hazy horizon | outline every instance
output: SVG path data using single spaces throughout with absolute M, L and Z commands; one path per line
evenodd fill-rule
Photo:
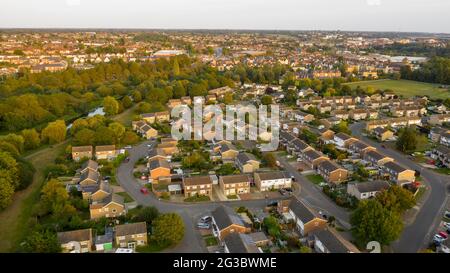
M 15 1 L 3 3 L 0 12 L 0 28 L 61 29 L 126 29 L 171 30 L 225 30 L 316 31 L 397 32 L 450 33 L 450 1 L 442 0 L 345 0 L 341 1 L 329 0 L 280 0 L 276 1 L 238 0 L 172 0 L 160 1 L 148 0 L 42 0 L 38 1 L 28 0 L 15 0 Z

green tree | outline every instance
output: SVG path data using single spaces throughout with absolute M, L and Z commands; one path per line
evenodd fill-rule
M 115 136 L 116 143 L 120 143 L 121 139 L 123 138 L 125 131 L 126 131 L 124 126 L 120 123 L 116 122 L 112 122 L 114 123 L 109 124 L 108 128 L 114 133 L 114 138 Z
M 152 234 L 151 239 L 161 246 L 168 246 L 175 245 L 183 239 L 184 235 L 184 224 L 182 218 L 178 214 L 172 213 L 164 214 L 159 216 L 153 221 Z
M 266 165 L 271 168 L 273 168 L 277 167 L 277 161 L 274 154 L 269 152 L 270 153 L 265 153 L 263 156 L 263 160 Z
M 93 144 L 96 133 L 92 130 L 87 128 L 85 128 L 75 133 L 75 134 L 72 141 L 73 141 L 73 144 L 79 146 L 87 145 L 91 145 Z
M 50 122 L 47 126 L 47 127 L 42 130 L 41 137 L 43 141 L 48 143 L 51 144 L 55 144 L 64 141 L 66 137 L 66 126 L 64 120 L 56 120 L 58 121 Z
M 411 192 L 399 186 L 395 185 L 386 190 L 381 192 L 376 195 L 376 199 L 386 208 L 390 210 L 395 210 L 401 213 L 413 207 L 416 203 L 414 196 Z
M 14 188 L 10 180 L 6 178 L 2 177 L 0 177 L 0 210 L 2 210 L 4 209 L 11 204 L 13 195 L 14 193 Z
M 262 97 L 261 100 L 261 104 L 265 105 L 269 105 L 272 104 L 272 97 L 267 95 L 266 95 Z
M 127 109 L 131 107 L 133 103 L 130 97 L 128 96 L 124 96 L 122 100 L 122 104 L 125 109 Z
M 350 221 L 352 225 L 352 235 L 361 246 L 365 246 L 370 241 L 377 241 L 383 245 L 387 245 L 399 238 L 400 235 L 403 228 L 403 223 L 400 215 L 397 211 L 393 211 L 386 208 L 379 202 L 374 199 L 366 200 L 359 202 L 358 206 L 352 214 Z
M 332 129 L 334 131 L 337 133 L 345 133 L 351 135 L 351 131 L 348 126 L 348 123 L 345 121 L 343 120 L 338 123 L 338 124 L 333 126 Z
M 178 60 L 179 59 L 175 58 L 174 57 L 173 64 L 172 72 L 174 76 L 178 76 L 180 73 L 180 67 L 178 61 Z
M 5 136 L 1 136 L 0 139 L 2 141 L 4 141 L 14 145 L 19 152 L 20 154 L 24 149 L 24 138 L 20 135 L 14 134 L 12 133 Z
M 131 131 L 126 131 L 124 134 L 121 143 L 122 141 L 122 144 L 128 145 L 137 144 L 135 143 L 139 142 L 139 136 L 135 133 Z
M 119 105 L 116 99 L 110 96 L 108 96 L 104 98 L 103 103 L 103 108 L 106 115 L 109 116 L 115 115 L 118 113 L 119 109 Z
M 416 149 L 417 145 L 417 138 L 416 133 L 417 135 L 415 128 L 409 126 L 399 130 L 399 136 L 397 140 L 396 145 L 397 149 L 398 149 L 403 152 L 413 151 Z
M 142 96 L 141 92 L 140 92 L 136 90 L 136 92 L 135 90 L 132 94 L 133 101 L 136 103 L 138 103 L 142 101 Z
M 24 148 L 27 150 L 31 150 L 36 148 L 39 147 L 40 143 L 40 136 L 38 132 L 33 128 L 31 129 L 25 129 L 21 131 L 21 134 L 24 140 Z
M 151 223 L 160 215 L 158 209 L 155 207 L 151 206 L 149 207 L 145 207 L 140 210 L 133 220 L 137 222 L 146 222 L 148 227 L 149 226 L 153 224 Z
M 233 94 L 231 93 L 226 93 L 223 98 L 223 103 L 227 105 L 232 103 L 233 101 Z
M 23 246 L 23 251 L 29 253 L 57 253 L 61 252 L 61 247 L 58 241 L 56 234 L 49 231 L 34 231 L 28 235 Z

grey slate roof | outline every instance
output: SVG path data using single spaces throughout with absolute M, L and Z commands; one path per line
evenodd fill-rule
M 301 202 L 296 199 L 292 199 L 290 203 L 289 204 L 289 208 L 303 223 L 307 223 L 317 217 L 311 212 L 311 210 L 307 207 Z
M 227 247 L 231 254 L 232 253 L 259 253 L 258 247 L 256 245 L 252 238 L 246 234 L 234 233 L 227 235 L 224 240 Z
M 361 193 L 373 192 L 377 192 L 390 187 L 390 184 L 386 181 L 370 181 L 366 182 L 356 183 L 354 185 L 358 190 Z
M 318 230 L 320 231 L 315 231 L 311 234 L 322 243 L 329 252 L 334 253 L 347 253 L 350 251 L 333 233 L 328 230 Z
M 234 224 L 236 225 L 245 226 L 244 223 L 240 217 L 230 208 L 222 205 L 215 209 L 212 213 L 212 215 L 217 226 L 219 230 L 222 230 Z

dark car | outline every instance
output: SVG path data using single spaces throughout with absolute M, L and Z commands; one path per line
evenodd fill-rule
M 130 159 L 128 156 L 127 158 L 125 158 L 124 162 L 127 163 L 131 160 Z
M 269 203 L 266 205 L 269 207 L 274 207 L 278 205 L 278 202 L 277 201 L 273 201 Z

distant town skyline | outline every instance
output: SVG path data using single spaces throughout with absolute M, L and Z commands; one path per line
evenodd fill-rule
M 327 30 L 360 31 L 422 32 L 439 33 L 450 33 L 450 1 L 442 0 L 348 0 L 341 1 L 329 0 L 267 0 L 168 0 L 162 1 L 124 0 L 16 0 L 3 3 L 0 12 L 0 28 L 120 28 L 143 29 L 234 29 L 257 30 Z

